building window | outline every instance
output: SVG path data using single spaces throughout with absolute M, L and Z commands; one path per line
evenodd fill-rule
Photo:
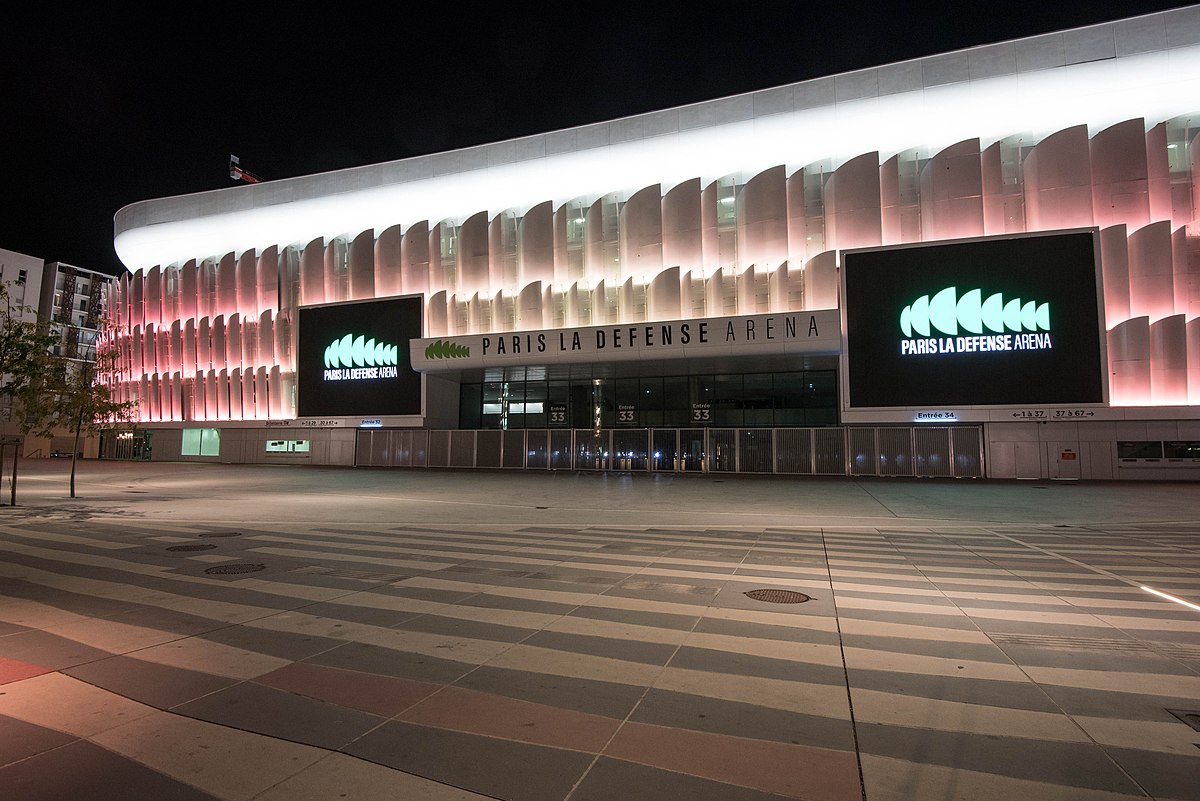
M 186 456 L 219 456 L 220 448 L 220 431 L 212 428 L 194 429 L 184 428 L 182 432 L 182 444 L 181 455 Z
M 21 269 L 18 272 L 17 283 L 22 285 L 26 283 L 27 275 L 27 270 Z
M 306 440 L 273 440 L 266 443 L 265 451 L 268 453 L 306 453 L 310 451 L 310 441 Z

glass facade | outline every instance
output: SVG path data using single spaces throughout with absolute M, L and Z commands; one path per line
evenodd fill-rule
M 837 379 L 835 370 L 806 370 L 802 371 L 638 377 L 553 379 L 464 383 L 460 388 L 460 429 L 500 429 L 545 428 L 552 429 L 730 427 L 837 426 Z

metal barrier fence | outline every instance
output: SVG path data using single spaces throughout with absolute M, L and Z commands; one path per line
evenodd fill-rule
M 758 474 L 889 476 L 976 478 L 983 476 L 982 428 L 975 426 L 929 427 L 887 427 L 631 429 L 574 430 L 552 429 L 472 430 L 376 429 L 357 431 L 355 465 L 368 467 L 471 468 L 603 471 L 749 473 Z

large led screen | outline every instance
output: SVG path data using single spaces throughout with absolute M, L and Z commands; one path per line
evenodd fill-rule
M 1103 403 L 1104 372 L 1098 299 L 1096 236 L 1093 230 L 988 239 L 845 252 L 842 265 L 848 407 L 941 407 Z
M 417 415 L 422 412 L 421 376 L 410 367 L 409 340 L 422 336 L 422 301 L 420 297 L 401 298 L 300 308 L 298 325 L 297 405 L 299 417 Z

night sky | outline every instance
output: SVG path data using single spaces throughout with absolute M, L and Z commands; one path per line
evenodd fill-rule
M 395 3 L 396 13 L 358 13 L 351 4 L 326 4 L 321 12 L 244 10 L 158 5 L 153 12 L 71 11 L 57 5 L 41 19 L 28 12 L 7 30 L 0 47 L 0 103 L 5 159 L 0 248 L 116 273 L 123 270 L 112 249 L 112 217 L 119 208 L 134 201 L 230 186 L 228 156 L 237 153 L 244 167 L 269 180 L 392 160 L 586 124 L 921 56 L 1188 5 L 1184 2 L 1003 0 L 989 3 L 913 3 L 882 12 L 866 3 L 757 2 L 727 3 L 499 3 L 482 15 L 450 3 L 414 12 L 412 3 Z

